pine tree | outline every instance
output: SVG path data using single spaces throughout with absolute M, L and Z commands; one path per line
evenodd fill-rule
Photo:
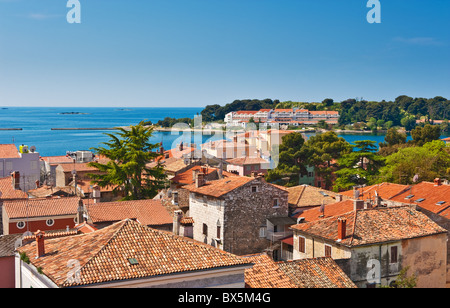
M 110 159 L 107 163 L 103 164 L 99 162 L 92 162 L 88 164 L 98 169 L 102 173 L 98 174 L 89 174 L 95 184 L 101 187 L 111 186 L 117 186 L 114 190 L 122 189 L 125 193 L 123 200 L 136 200 L 152 198 L 157 194 L 159 189 L 163 188 L 166 181 L 166 175 L 160 162 L 154 167 L 151 168 L 147 165 L 162 155 L 151 150 L 158 148 L 160 144 L 151 144 L 149 140 L 153 133 L 153 127 L 144 125 L 143 121 L 137 125 L 126 128 L 117 128 L 117 134 L 105 133 L 111 138 L 109 142 L 103 142 L 107 147 L 92 148 L 97 154 Z

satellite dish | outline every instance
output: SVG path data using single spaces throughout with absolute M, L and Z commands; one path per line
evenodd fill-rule
M 35 146 L 31 146 L 30 148 L 30 152 L 33 153 L 36 151 L 36 147 Z

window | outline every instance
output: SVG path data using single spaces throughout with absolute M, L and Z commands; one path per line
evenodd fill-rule
M 305 238 L 300 236 L 298 237 L 299 241 L 299 252 L 304 253 L 305 253 L 306 249 L 305 251 Z
M 260 226 L 259 233 L 259 237 L 261 238 L 265 238 L 266 236 L 266 230 L 267 230 L 265 226 L 261 227 Z
M 203 224 L 203 235 L 207 236 L 208 234 L 208 226 L 205 224 Z
M 219 240 L 221 237 L 221 226 L 217 226 L 217 234 L 216 235 L 218 236 L 216 236 Z
M 54 224 L 54 220 L 52 219 L 47 219 L 46 221 L 46 225 L 49 226 L 53 226 Z
M 391 254 L 390 255 L 390 263 L 397 263 L 398 261 L 398 250 L 397 246 L 392 246 L 390 249 Z
M 16 225 L 18 229 L 22 229 L 25 228 L 26 225 L 24 221 L 18 221 Z
M 331 248 L 333 248 L 329 245 L 325 245 L 325 257 L 331 257 L 332 251 L 331 253 Z
M 273 201 L 273 206 L 274 208 L 278 208 L 279 206 L 279 199 L 278 198 L 274 198 Z
M 254 193 L 258 192 L 258 187 L 256 186 L 251 186 L 251 192 Z
M 442 205 L 447 202 L 445 201 L 440 201 L 435 204 L 437 205 Z
M 414 201 L 416 202 L 421 202 L 425 200 L 424 198 L 420 198 L 416 200 Z
M 175 205 L 177 205 L 179 201 L 179 199 L 178 192 L 173 192 L 173 201 Z
M 408 196 L 404 198 L 406 199 L 410 199 L 414 197 L 414 195 L 408 195 Z

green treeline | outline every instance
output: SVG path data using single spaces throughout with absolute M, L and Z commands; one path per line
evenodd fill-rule
M 402 127 L 409 131 L 416 127 L 416 120 L 424 120 L 424 122 L 433 124 L 433 120 L 447 120 L 450 116 L 450 100 L 440 96 L 432 98 L 414 98 L 404 95 L 398 97 L 393 101 L 368 101 L 361 99 L 348 99 L 341 102 L 336 102 L 330 98 L 325 99 L 321 102 L 297 102 L 289 101 L 281 102 L 278 100 L 267 99 L 261 100 L 256 99 L 236 100 L 231 103 L 221 106 L 217 104 L 213 105 L 207 105 L 201 113 L 203 122 L 222 121 L 226 114 L 233 111 L 246 110 L 275 109 L 278 108 L 303 108 L 312 111 L 328 110 L 338 111 L 340 114 L 338 125 L 339 128 L 352 128 L 367 127 L 372 130 L 377 128 L 388 129 L 395 126 Z M 445 127 L 440 127 L 445 131 L 447 130 L 448 122 Z M 355 127 L 348 127 L 351 125 Z
M 389 129 L 384 142 L 377 148 L 375 141 L 365 140 L 359 140 L 352 145 L 332 131 L 311 136 L 308 140 L 304 140 L 300 132 L 295 132 L 283 137 L 277 157 L 272 157 L 278 160 L 277 168 L 269 170 L 266 180 L 273 183 L 286 186 L 295 186 L 299 184 L 300 176 L 306 174 L 307 167 L 314 167 L 315 174 L 320 177 L 326 189 L 337 191 L 344 191 L 359 185 L 371 185 L 383 182 L 406 184 L 411 184 L 416 181 L 432 181 L 436 178 L 450 179 L 450 147 L 440 140 L 440 127 L 428 124 L 422 127 L 417 127 L 411 131 L 412 140 L 407 141 L 406 134 L 394 128 Z

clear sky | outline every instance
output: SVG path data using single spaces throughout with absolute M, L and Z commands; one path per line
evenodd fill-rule
M 330 98 L 339 101 L 349 98 L 362 98 L 368 100 L 392 100 L 403 94 L 416 97 L 450 96 L 450 0 L 381 0 L 381 24 L 369 24 L 365 18 L 370 9 L 366 7 L 366 0 L 81 0 L 81 24 L 68 24 L 66 0 L 0 0 L 0 106 L 30 106 L 199 107 L 211 104 L 223 105 L 237 99 L 273 99 L 312 102 Z

